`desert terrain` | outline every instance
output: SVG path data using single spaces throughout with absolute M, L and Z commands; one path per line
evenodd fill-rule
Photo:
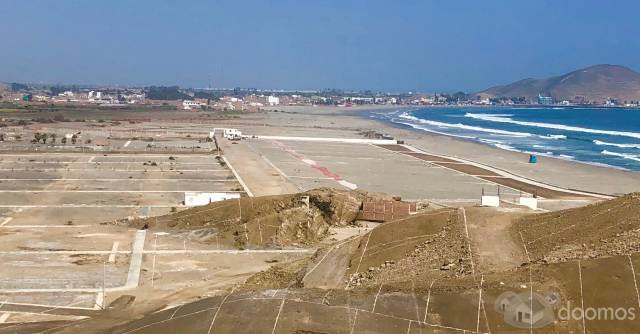
M 638 194 L 623 195 L 640 189 L 640 177 L 635 173 L 543 157 L 537 165 L 528 164 L 526 155 L 468 142 L 398 128 L 359 116 L 357 109 L 290 107 L 253 113 L 97 111 L 57 110 L 66 122 L 41 122 L 33 120 L 54 117 L 50 111 L 17 111 L 5 116 L 4 132 L 20 139 L 0 143 L 0 262 L 0 333 L 528 333 L 635 333 L 640 326 L 637 319 L 560 319 L 556 312 L 562 305 L 630 310 L 640 306 L 636 270 L 640 264 L 637 214 L 640 204 Z M 534 310 L 534 292 L 547 298 L 543 301 L 535 300 L 539 317 L 556 316 L 542 326 L 519 327 L 507 322 L 501 299 L 504 293 L 531 295 L 529 308 Z M 194 207 L 186 206 L 185 193 L 222 193 L 240 197 Z M 220 136 L 223 128 L 241 129 L 244 139 L 231 141 Z M 56 133 L 57 142 L 32 143 L 35 133 Z M 499 207 L 482 206 L 482 195 L 497 197 Z M 393 136 L 392 141 L 372 138 L 371 133 Z M 75 135 L 74 143 L 60 143 L 65 135 Z M 522 198 L 538 203 L 535 209 L 522 204 Z

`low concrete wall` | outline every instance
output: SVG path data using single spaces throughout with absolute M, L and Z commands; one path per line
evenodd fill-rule
M 397 140 L 373 139 L 345 138 L 334 138 L 312 137 L 300 137 L 278 136 L 264 136 L 260 135 L 258 136 L 253 136 L 253 138 L 260 139 L 278 140 L 287 141 L 303 141 L 326 142 L 335 142 L 344 143 L 363 144 L 386 145 L 397 144 Z M 252 138 L 252 136 L 243 136 L 247 138 Z
M 537 202 L 538 204 L 537 198 L 529 197 L 520 197 L 519 200 L 519 204 L 523 206 L 526 206 L 534 210 L 537 210 Z
M 495 207 L 499 207 L 500 205 L 500 200 L 498 196 L 482 196 L 481 199 L 481 204 L 482 206 Z

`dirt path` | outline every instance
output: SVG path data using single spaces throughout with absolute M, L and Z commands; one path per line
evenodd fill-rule
M 526 256 L 519 245 L 517 240 L 512 240 L 509 231 L 509 227 L 514 220 L 526 214 L 525 212 L 507 212 L 499 211 L 493 208 L 470 207 L 466 209 L 468 228 L 476 263 L 480 272 L 485 272 L 507 270 L 518 266 L 526 261 Z
M 307 288 L 337 289 L 345 286 L 344 280 L 349 263 L 351 253 L 357 249 L 358 243 L 358 238 L 350 238 L 340 242 L 328 249 L 312 267 L 308 271 L 303 280 L 304 286 Z

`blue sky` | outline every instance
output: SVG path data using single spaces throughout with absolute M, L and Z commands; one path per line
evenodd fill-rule
M 171 84 L 193 87 L 206 87 L 211 80 L 213 87 L 236 87 L 318 89 L 324 88 L 432 91 L 475 90 L 528 77 L 544 77 L 599 63 L 621 64 L 640 71 L 640 1 L 553 0 L 437 1 L 421 0 L 383 1 L 373 0 L 351 1 L 272 0 L 250 1 L 176 1 L 148 0 L 70 1 L 2 0 L 0 15 L 0 81 L 136 85 Z

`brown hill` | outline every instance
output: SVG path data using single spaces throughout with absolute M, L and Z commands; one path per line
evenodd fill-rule
M 531 101 L 536 101 L 538 94 L 550 95 L 557 101 L 565 100 L 582 103 L 587 102 L 602 103 L 611 98 L 620 102 L 640 100 L 640 74 L 626 67 L 615 65 L 602 64 L 581 69 L 559 76 L 543 79 L 525 79 L 506 85 L 493 87 L 476 94 L 485 97 L 524 97 Z
M 573 259 L 596 258 L 610 256 L 632 254 L 640 251 L 640 193 L 632 193 L 618 198 L 578 208 L 527 216 L 515 222 L 512 228 L 512 235 L 514 240 L 519 240 L 525 244 L 532 262 L 562 262 Z
M 136 220 L 127 224 L 135 227 L 156 230 L 170 230 L 190 240 L 208 243 L 217 243 L 224 246 L 231 246 L 242 249 L 304 245 L 314 244 L 326 237 L 330 226 L 343 226 L 353 223 L 356 219 L 363 201 L 368 194 L 357 191 L 345 191 L 328 188 L 320 188 L 301 193 L 287 195 L 265 196 L 252 198 L 244 197 L 240 199 L 217 202 L 162 216 Z

